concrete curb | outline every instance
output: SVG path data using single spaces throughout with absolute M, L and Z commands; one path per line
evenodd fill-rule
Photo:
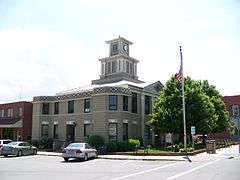
M 184 159 L 173 159 L 175 158 L 170 159 L 166 158 L 167 157 L 160 159 L 162 158 L 147 158 L 147 156 L 143 157 L 137 156 L 137 158 L 129 157 L 131 156 L 127 157 L 105 157 L 100 155 L 99 157 L 98 155 L 98 159 L 102 159 L 115 160 L 132 160 L 147 161 L 187 161 Z M 53 153 L 42 152 L 38 152 L 37 155 L 42 156 L 49 156 L 62 157 L 61 154 Z
M 98 157 L 98 159 L 102 159 L 115 160 L 128 160 L 143 161 L 187 161 L 183 159 L 152 159 L 140 158 L 136 159 L 138 158 L 118 158 L 104 157 Z

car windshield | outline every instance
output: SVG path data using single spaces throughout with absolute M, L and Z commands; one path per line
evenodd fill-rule
M 13 145 L 14 146 L 19 144 L 19 142 L 10 142 L 12 143 L 8 143 L 8 145 Z
M 3 144 L 7 144 L 11 142 L 12 141 L 3 141 Z
M 83 144 L 81 143 L 73 143 L 69 145 L 68 146 L 68 147 L 73 148 L 82 148 L 83 146 Z

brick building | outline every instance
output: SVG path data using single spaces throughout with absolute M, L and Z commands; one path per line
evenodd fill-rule
M 234 123 L 235 124 L 235 128 L 239 131 L 240 127 L 240 95 L 235 95 L 237 96 L 225 96 L 224 95 L 223 100 L 229 113 L 231 119 Z
M 22 102 L 17 102 L 4 104 L 0 104 L 0 139 L 8 139 L 17 140 L 21 139 L 22 140 L 26 140 L 31 138 L 32 128 L 32 103 L 30 102 L 20 101 Z

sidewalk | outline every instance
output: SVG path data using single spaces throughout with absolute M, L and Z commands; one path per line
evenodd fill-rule
M 185 157 L 187 156 L 142 156 L 122 155 L 99 155 L 98 158 L 101 159 L 121 160 L 136 160 L 155 161 L 187 161 L 189 160 Z M 198 154 L 194 156 L 189 156 L 190 159 L 194 161 L 205 160 L 203 159 L 208 160 L 219 158 L 221 158 L 235 156 L 239 156 L 239 147 L 238 145 L 234 145 L 226 148 L 218 149 L 216 152 L 216 154 L 207 154 L 206 152 Z M 61 157 L 61 153 L 53 152 L 48 152 L 40 151 L 36 154 L 44 156 L 56 156 Z

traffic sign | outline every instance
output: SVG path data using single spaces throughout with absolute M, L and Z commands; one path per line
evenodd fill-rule
M 195 135 L 196 133 L 196 131 L 195 126 L 191 126 L 191 135 Z

